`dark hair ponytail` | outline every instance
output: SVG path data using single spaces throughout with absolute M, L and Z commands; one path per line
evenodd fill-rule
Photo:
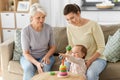
M 79 11 L 81 14 L 81 10 L 80 7 L 76 4 L 67 4 L 64 9 L 64 15 L 66 15 L 72 12 L 77 14 Z

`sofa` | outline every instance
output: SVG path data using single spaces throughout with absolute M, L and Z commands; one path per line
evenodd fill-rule
M 14 44 L 15 45 L 14 39 L 9 39 L 11 40 L 8 40 L 4 42 L 0 45 L 1 61 L 2 72 L 3 80 L 22 80 L 23 72 L 23 71 L 19 62 L 19 60 L 14 60 L 12 59 L 13 57 Z M 58 53 L 61 52 L 65 52 L 65 48 L 68 44 L 68 42 L 66 32 L 66 27 L 53 27 L 54 37 L 55 37 L 56 45 L 57 48 L 54 55 L 55 57 L 55 61 L 56 59 L 55 63 L 52 68 L 52 71 L 58 70 L 59 66 L 61 62 L 59 58 L 58 57 Z M 100 75 L 100 80 L 120 80 L 120 61 L 115 62 L 117 63 L 106 62 L 108 63 L 105 69 Z M 117 24 L 113 25 L 101 25 L 101 27 L 103 31 L 105 39 L 105 42 L 107 42 L 108 38 L 109 35 L 113 35 L 116 31 L 119 27 L 120 29 L 120 24 Z M 99 66 L 98 67 L 99 69 Z

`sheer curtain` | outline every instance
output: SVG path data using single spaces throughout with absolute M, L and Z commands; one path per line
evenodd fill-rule
M 62 26 L 60 27 L 65 26 L 67 25 L 67 21 L 66 21 L 64 16 L 63 13 L 64 6 L 69 3 L 75 3 L 79 5 L 80 7 L 81 5 L 81 0 L 39 0 L 40 5 L 44 7 L 47 13 L 46 21 L 44 21 L 54 27 L 55 26 Z

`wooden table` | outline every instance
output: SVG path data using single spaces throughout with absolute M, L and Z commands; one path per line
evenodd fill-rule
M 57 76 L 58 72 L 59 71 L 55 71 L 55 75 L 50 75 L 50 72 L 44 72 L 36 75 L 30 80 L 85 80 L 82 75 L 80 75 L 74 74 L 69 72 L 68 75 L 69 76 L 64 78 L 60 77 Z

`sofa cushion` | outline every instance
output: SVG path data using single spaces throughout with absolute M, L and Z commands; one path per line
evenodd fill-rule
M 17 30 L 16 29 L 14 38 L 15 40 L 14 39 L 15 43 L 13 55 L 13 60 L 20 60 L 20 58 L 22 54 L 21 41 L 21 30 Z
M 103 71 L 100 76 L 100 80 L 120 80 L 120 60 L 119 62 L 113 63 L 108 62 L 107 66 L 106 67 Z
M 23 70 L 19 62 L 20 61 L 15 61 L 13 60 L 9 62 L 8 67 L 8 71 L 16 74 L 21 74 L 22 75 L 23 74 Z
M 110 37 L 110 38 L 107 43 L 105 47 L 105 49 L 103 53 L 107 59 L 107 60 L 111 62 L 115 62 L 119 60 L 120 58 L 120 29 L 118 29 L 114 35 Z
M 66 31 L 66 27 L 53 27 L 53 32 L 55 39 L 55 43 L 57 48 L 55 52 L 56 53 L 65 52 L 66 51 L 65 48 L 68 44 L 67 35 Z
M 105 39 L 105 43 L 107 43 L 108 39 L 109 34 L 110 35 L 112 35 L 120 28 L 120 24 L 113 24 L 111 25 L 101 25 L 102 30 L 104 34 Z

